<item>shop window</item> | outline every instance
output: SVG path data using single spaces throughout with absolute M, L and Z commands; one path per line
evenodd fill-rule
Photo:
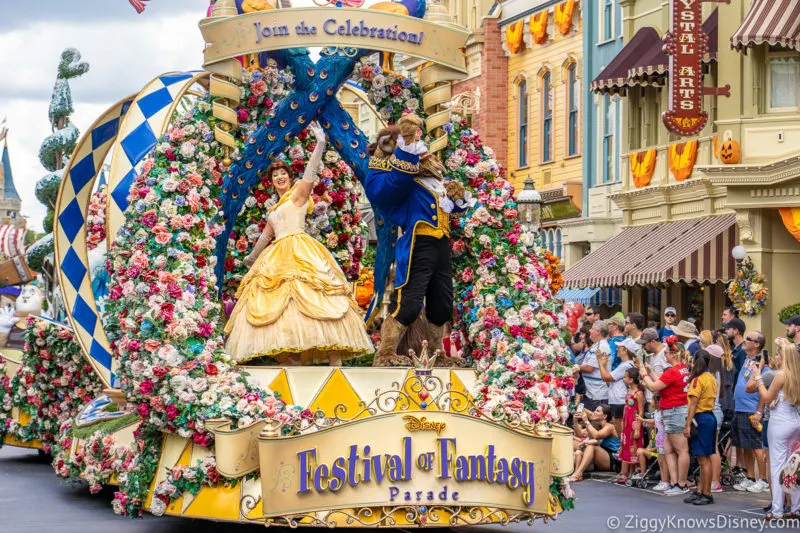
M 770 52 L 767 57 L 767 86 L 768 112 L 776 112 L 797 111 L 800 100 L 800 54 L 785 52 Z
M 568 137 L 567 142 L 567 156 L 573 156 L 578 155 L 579 151 L 579 122 L 578 103 L 580 99 L 579 92 L 580 88 L 577 77 L 577 64 L 573 63 L 568 67 L 567 78 L 567 107 L 568 111 L 567 120 L 567 133 Z
M 602 150 L 601 154 L 602 160 L 603 183 L 609 183 L 616 180 L 615 163 L 615 144 L 616 104 L 609 95 L 604 95 L 601 110 L 600 122 L 602 126 Z
M 599 38 L 598 42 L 601 43 L 609 41 L 614 38 L 614 0 L 598 0 L 599 4 Z
M 519 138 L 518 145 L 518 167 L 520 168 L 528 166 L 528 101 L 527 80 L 521 80 L 517 87 L 517 97 L 518 103 L 517 107 L 518 119 L 518 134 Z
M 541 129 L 541 162 L 551 162 L 553 159 L 553 152 L 552 148 L 553 140 L 553 91 L 551 73 L 546 71 L 542 76 L 541 111 L 542 120 Z

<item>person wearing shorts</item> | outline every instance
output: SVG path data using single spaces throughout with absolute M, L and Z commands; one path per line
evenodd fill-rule
M 683 345 L 674 337 L 667 337 L 666 341 L 668 346 L 665 356 L 670 366 L 655 380 L 649 375 L 649 371 L 643 364 L 640 369 L 645 387 L 652 392 L 660 394 L 659 407 L 663 417 L 665 432 L 667 436 L 664 442 L 666 457 L 669 466 L 671 487 L 663 493 L 670 495 L 678 495 L 688 492 L 687 479 L 690 460 L 688 445 L 688 441 L 684 435 L 684 431 L 688 413 L 688 402 L 687 398 L 688 384 L 690 373 L 683 362 L 687 356 Z

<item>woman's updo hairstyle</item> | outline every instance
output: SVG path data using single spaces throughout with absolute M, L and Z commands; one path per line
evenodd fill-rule
M 270 164 L 266 170 L 266 175 L 271 182 L 272 178 L 272 174 L 276 171 L 283 168 L 292 179 L 292 170 L 289 164 L 285 160 L 279 159 L 274 161 Z

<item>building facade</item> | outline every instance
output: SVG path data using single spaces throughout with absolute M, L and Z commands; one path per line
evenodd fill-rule
M 583 18 L 580 4 L 573 0 L 556 2 L 551 0 L 507 0 L 501 4 L 502 10 L 499 23 L 503 45 L 508 57 L 506 102 L 508 106 L 506 117 L 508 145 L 506 166 L 510 180 L 519 191 L 525 180 L 531 178 L 542 195 L 544 202 L 542 222 L 543 245 L 554 254 L 563 257 L 563 234 L 562 223 L 580 216 L 583 202 L 582 158 L 584 145 L 582 88 L 584 77 L 583 52 Z
M 618 93 L 598 94 L 591 91 L 591 82 L 614 58 L 621 50 L 623 41 L 621 8 L 617 0 L 590 0 L 582 3 L 583 26 L 583 70 L 585 74 L 582 81 L 583 109 L 583 153 L 582 164 L 583 180 L 582 217 L 562 224 L 564 250 L 563 255 L 564 267 L 568 268 L 599 247 L 621 229 L 622 212 L 610 198 L 608 194 L 618 192 L 621 187 L 621 138 L 622 104 Z M 588 292 L 583 300 L 588 301 Z
M 800 245 L 783 222 L 785 212 L 789 221 L 800 204 L 800 115 L 798 111 L 800 8 L 796 0 L 734 0 L 729 4 L 702 3 L 702 33 L 708 36 L 708 50 L 702 50 L 703 109 L 708 113 L 708 122 L 693 135 L 682 137 L 667 130 L 661 118 L 670 105 L 670 59 L 663 51 L 663 37 L 670 28 L 670 3 L 659 0 L 621 0 L 624 47 L 591 82 L 595 96 L 619 95 L 622 107 L 620 187 L 606 195 L 622 212 L 622 231 L 569 269 L 565 276 L 566 287 L 624 287 L 626 309 L 645 312 L 650 320 L 659 322 L 666 306 L 676 306 L 681 319 L 694 319 L 700 328 L 719 327 L 721 310 L 728 302 L 725 288 L 738 269 L 730 251 L 739 242 L 746 247 L 755 264 L 773 284 L 768 310 L 747 320 L 769 337 L 783 330 L 776 317 L 779 308 L 800 301 L 800 290 L 780 281 L 788 279 L 791 264 L 800 259 Z M 718 93 L 714 87 L 730 85 L 730 96 Z

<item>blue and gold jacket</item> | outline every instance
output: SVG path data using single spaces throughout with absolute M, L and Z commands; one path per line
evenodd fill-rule
M 376 225 L 391 224 L 392 232 L 396 238 L 396 226 L 401 227 L 403 234 L 395 243 L 392 239 L 392 246 L 395 246 L 395 288 L 400 288 L 407 284 L 413 248 L 415 229 L 421 223 L 427 223 L 434 228 L 438 226 L 439 197 L 418 179 L 419 165 L 419 156 L 408 153 L 398 148 L 389 159 L 372 158 L 369 163 L 369 169 L 365 183 L 365 192 L 372 205 L 377 207 Z M 380 280 L 376 278 L 376 289 Z

